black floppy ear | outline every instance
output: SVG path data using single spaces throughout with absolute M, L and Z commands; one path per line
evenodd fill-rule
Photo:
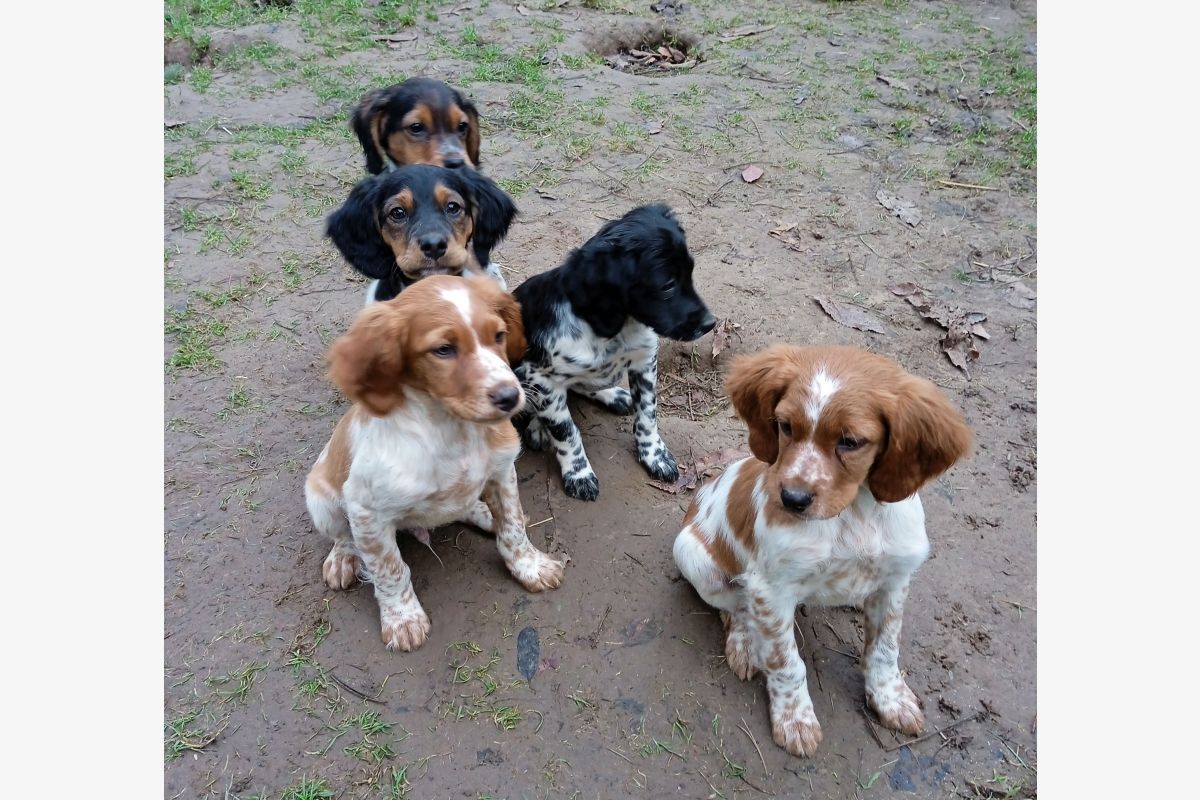
M 359 182 L 354 188 L 343 205 L 329 216 L 325 234 L 330 237 L 347 261 L 357 270 L 370 278 L 384 279 L 395 270 L 395 255 L 382 238 L 377 221 L 380 178 L 372 177 Z
M 608 238 L 602 231 L 569 257 L 576 263 L 572 279 L 563 284 L 574 313 L 586 322 L 600 338 L 613 338 L 622 329 L 628 316 L 628 290 L 636 270 L 636 259 Z
M 475 252 L 479 258 L 481 267 L 486 267 L 491 250 L 505 237 L 514 218 L 519 212 L 512 199 L 490 179 L 473 170 L 458 170 L 457 173 L 466 186 L 473 209 L 474 229 L 472 238 Z
M 383 113 L 383 107 L 386 101 L 383 90 L 374 90 L 365 94 L 351 116 L 351 126 L 359 141 L 364 153 L 366 170 L 375 176 L 383 171 L 383 161 L 380 153 L 381 143 L 376 140 L 374 132 L 376 128 L 378 116 Z
M 472 163 L 477 170 L 480 165 L 480 148 L 481 140 L 479 115 L 476 106 L 458 90 L 454 90 L 456 103 L 469 117 L 469 129 L 466 142 L 466 152 Z

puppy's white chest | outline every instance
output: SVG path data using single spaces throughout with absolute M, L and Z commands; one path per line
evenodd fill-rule
M 568 385 L 580 385 L 592 388 L 605 388 L 618 382 L 629 369 L 643 369 L 657 354 L 658 337 L 649 327 L 630 319 L 616 336 L 606 339 L 597 337 L 586 324 L 581 322 L 583 330 L 579 336 L 564 339 L 551 354 L 552 369 L 556 374 L 566 377 Z

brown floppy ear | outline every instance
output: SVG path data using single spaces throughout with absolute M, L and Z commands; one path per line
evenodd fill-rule
M 349 399 L 360 404 L 373 415 L 384 416 L 402 404 L 404 398 L 400 383 L 404 365 L 402 354 L 407 331 L 405 317 L 394 309 L 391 302 L 373 304 L 359 313 L 347 333 L 337 339 L 331 347 L 327 359 L 329 366 L 328 377 Z
M 506 346 L 506 353 L 510 366 L 515 366 L 522 358 L 526 349 L 523 320 L 520 304 L 509 294 L 499 290 L 496 311 L 504 321 L 507 329 Z M 491 280 L 489 277 L 483 280 Z
M 798 367 L 788 356 L 788 347 L 780 345 L 750 356 L 742 356 L 736 359 L 725 382 L 725 388 L 739 417 L 745 421 L 749 429 L 749 447 L 757 459 L 772 464 L 778 455 L 778 436 L 775 409 L 789 385 L 796 378 Z
M 478 168 L 480 164 L 480 151 L 481 137 L 479 116 L 475 105 L 468 100 L 461 106 L 469 118 L 469 129 L 466 142 L 466 151 L 473 165 Z
M 897 502 L 911 496 L 923 485 L 942 473 L 967 453 L 971 445 L 972 435 L 962 415 L 932 382 L 906 373 L 883 409 L 883 417 L 888 430 L 887 446 L 877 458 L 867 481 L 875 498 L 882 502 Z

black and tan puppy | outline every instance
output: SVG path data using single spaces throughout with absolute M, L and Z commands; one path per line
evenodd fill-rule
M 421 163 L 454 168 L 465 166 L 477 169 L 480 162 L 480 132 L 478 112 L 472 102 L 455 89 L 440 81 L 427 78 L 413 78 L 393 86 L 368 92 L 352 114 L 351 125 L 363 148 L 367 171 L 374 175 L 383 172 L 388 162 L 395 167 Z
M 505 235 L 517 210 L 511 199 L 493 182 L 473 170 L 451 169 L 420 164 L 406 166 L 362 180 L 351 192 L 345 203 L 329 217 L 326 232 L 350 264 L 358 271 L 374 279 L 367 292 L 367 303 L 391 299 L 413 282 L 434 274 L 486 273 L 475 254 L 481 242 L 489 249 Z

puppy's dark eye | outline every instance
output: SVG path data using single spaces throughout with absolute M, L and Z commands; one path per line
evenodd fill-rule
M 676 281 L 673 278 L 665 283 L 661 289 L 661 295 L 663 299 L 669 299 L 674 296 L 677 286 Z
M 453 345 L 448 343 L 440 346 L 432 351 L 435 356 L 439 358 L 447 359 L 455 357 L 457 354 L 457 348 Z
M 848 435 L 843 435 L 839 440 L 837 446 L 839 450 L 844 452 L 853 451 L 861 448 L 867 442 Z
M 792 428 L 789 422 L 782 420 L 778 420 L 777 422 L 780 433 L 786 436 L 792 436 Z
M 458 203 L 454 201 L 449 201 L 446 205 L 445 209 L 446 213 L 452 216 L 458 216 L 462 211 L 462 206 Z
M 506 331 L 498 331 L 496 335 L 495 340 L 496 344 L 504 344 L 506 340 Z
M 470 127 L 468 121 L 461 121 L 458 127 L 458 132 L 464 135 L 468 133 Z
M 395 222 L 402 222 L 406 220 L 407 216 L 407 212 L 401 207 L 393 207 L 388 213 L 389 219 Z
M 418 135 L 424 132 L 425 128 L 423 124 L 418 122 L 416 122 L 409 125 L 407 129 L 411 134 Z

